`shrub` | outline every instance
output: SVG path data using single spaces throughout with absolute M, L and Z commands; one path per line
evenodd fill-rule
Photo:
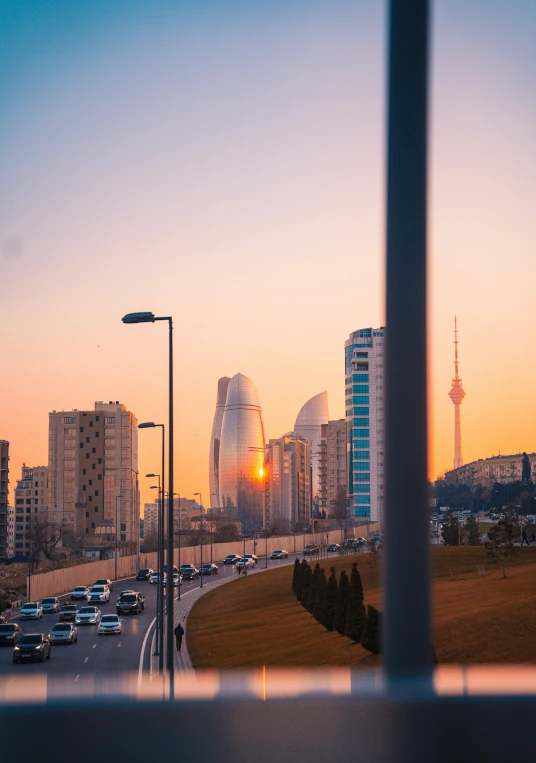
M 381 654 L 381 615 L 375 607 L 369 605 L 367 608 L 367 614 L 365 623 L 361 638 L 361 645 L 368 651 L 374 654 Z
M 360 574 L 358 569 L 357 562 L 353 562 L 348 592 L 347 613 L 344 635 L 359 643 L 362 635 L 366 617 L 363 588 Z
M 349 580 L 345 570 L 341 572 L 337 593 L 337 597 L 335 613 L 333 625 L 333 629 L 343 636 L 346 625 Z
M 330 576 L 327 582 L 326 591 L 320 616 L 320 621 L 328 631 L 333 631 L 333 627 L 337 600 L 337 580 L 335 574 L 335 567 L 330 567 Z

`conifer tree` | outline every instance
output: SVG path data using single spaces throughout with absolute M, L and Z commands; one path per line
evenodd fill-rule
M 360 641 L 364 626 L 366 617 L 366 612 L 364 604 L 364 599 L 363 588 L 360 574 L 358 570 L 357 561 L 352 564 L 352 571 L 348 591 L 347 614 L 344 635 L 357 642 Z
M 318 581 L 320 576 L 320 566 L 318 561 L 315 566 L 311 581 L 307 598 L 305 605 L 305 607 L 312 615 L 316 599 L 316 594 L 318 585 Z
M 308 601 L 308 597 L 312 581 L 313 574 L 310 566 L 306 561 L 303 568 L 301 579 L 300 601 L 305 608 Z
M 375 607 L 369 605 L 367 608 L 367 615 L 361 639 L 361 645 L 368 651 L 374 654 L 381 654 L 381 615 Z
M 338 586 L 336 608 L 333 626 L 333 629 L 342 635 L 344 634 L 346 625 L 347 607 L 348 598 L 349 580 L 346 572 L 344 569 L 341 573 Z
M 300 561 L 296 558 L 293 572 L 292 585 L 292 590 L 297 596 L 300 583 L 301 572 L 301 568 Z
M 321 568 L 317 583 L 316 594 L 312 613 L 314 618 L 321 623 L 321 616 L 327 588 L 327 583 L 324 568 Z
M 330 567 L 330 576 L 327 582 L 326 591 L 320 617 L 320 621 L 328 631 L 333 631 L 333 627 L 337 600 L 337 580 L 335 574 L 335 567 Z

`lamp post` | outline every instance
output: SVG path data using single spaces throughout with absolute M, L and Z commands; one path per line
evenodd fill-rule
M 119 546 L 120 534 L 120 528 L 119 521 L 120 517 L 118 517 L 118 500 L 121 500 L 122 496 L 118 494 L 115 499 L 116 505 L 116 538 L 115 561 L 115 578 L 117 581 L 118 573 L 118 567 L 117 562 Z
M 138 429 L 158 428 L 162 428 L 161 465 L 161 482 L 159 481 L 159 495 L 160 499 L 158 523 L 158 537 L 157 542 L 158 564 L 159 576 L 157 582 L 157 601 L 158 613 L 157 624 L 159 620 L 158 632 L 159 644 L 158 650 L 159 654 L 159 671 L 163 673 L 164 665 L 164 593 L 163 582 L 165 522 L 164 505 L 165 467 L 165 425 L 152 422 L 143 422 L 138 425 Z M 157 475 L 146 475 L 149 476 L 159 476 Z
M 200 574 L 200 587 L 203 588 L 203 511 L 202 496 L 200 492 L 196 492 L 193 496 L 199 496 L 200 500 Z
M 174 461 L 173 438 L 174 434 L 173 427 L 173 322 L 171 316 L 156 316 L 151 312 L 138 312 L 125 315 L 122 319 L 124 324 L 147 323 L 153 323 L 157 321 L 167 321 L 169 330 L 169 429 L 168 433 L 169 439 L 168 452 L 169 474 L 168 480 L 169 500 L 168 528 L 167 551 L 169 569 L 173 570 L 173 491 Z M 173 602 L 173 585 L 167 587 L 166 595 L 167 605 L 166 663 L 170 682 L 170 699 L 174 699 L 174 673 L 173 630 L 174 621 Z
M 160 505 L 157 504 L 158 508 L 157 519 L 157 549 L 158 569 L 159 573 L 157 581 L 156 614 L 156 643 L 154 655 L 159 657 L 159 671 L 163 671 L 163 629 L 162 584 L 162 569 L 160 565 L 160 557 L 163 548 L 162 539 L 162 530 L 163 528 L 161 506 L 162 502 L 161 479 L 159 474 L 149 473 L 146 477 L 158 477 L 158 486 L 151 486 L 151 489 L 157 489 L 160 501 Z

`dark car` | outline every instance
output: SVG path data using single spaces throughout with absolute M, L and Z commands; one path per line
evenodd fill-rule
M 309 544 L 305 546 L 304 551 L 304 555 L 315 555 L 319 553 L 319 546 L 314 544 Z
M 327 545 L 327 552 L 329 552 L 331 553 L 339 551 L 340 547 L 340 544 L 334 543 Z
M 48 637 L 43 634 L 22 634 L 19 640 L 13 651 L 13 662 L 18 663 L 26 661 L 39 661 L 43 662 L 51 657 L 51 646 Z
M 276 550 L 270 555 L 270 559 L 274 560 L 277 559 L 284 559 L 288 558 L 288 552 L 285 550 Z
M 132 593 L 126 593 L 122 595 L 116 606 L 116 611 L 118 615 L 125 614 L 140 614 L 144 609 L 144 597 L 138 592 L 134 592 Z
M 235 564 L 241 557 L 236 554 L 230 554 L 224 558 L 224 565 Z
M 59 617 L 59 622 L 70 622 L 74 623 L 77 615 L 78 609 L 76 605 L 68 602 L 64 602 L 60 610 Z
M 17 623 L 8 623 L 6 624 L 0 624 L 0 646 L 15 646 L 19 640 L 22 634 L 22 631 L 20 627 Z
M 150 577 L 153 572 L 153 570 L 149 568 L 139 569 L 136 575 L 136 580 L 139 581 L 144 581 L 149 580 Z
M 196 567 L 192 565 L 193 566 L 181 566 L 181 575 L 184 580 L 191 580 L 199 578 L 199 571 Z
M 216 564 L 212 563 L 205 563 L 201 566 L 200 570 L 204 576 L 207 575 L 218 574 L 218 567 Z

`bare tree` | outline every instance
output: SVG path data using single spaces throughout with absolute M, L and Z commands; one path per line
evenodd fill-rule
M 332 506 L 330 510 L 330 517 L 333 519 L 342 520 L 346 519 L 347 515 L 347 500 L 346 489 L 343 487 L 339 487 L 337 491 L 335 499 Z
M 144 553 L 150 553 L 158 550 L 158 536 L 156 531 L 153 530 L 147 533 L 146 532 L 143 542 Z
M 276 517 L 270 522 L 269 535 L 273 536 L 288 535 L 290 534 L 291 530 L 289 521 L 284 518 Z
M 56 547 L 62 539 L 63 533 L 62 528 L 57 523 L 44 520 L 38 517 L 33 517 L 32 520 L 30 537 L 32 553 L 32 557 L 37 569 L 41 556 L 43 556 L 48 560 L 54 559 Z

